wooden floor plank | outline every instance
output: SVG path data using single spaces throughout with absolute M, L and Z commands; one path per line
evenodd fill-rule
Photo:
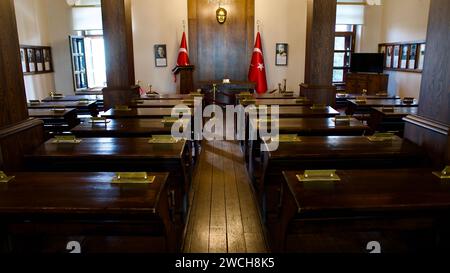
M 210 142 L 205 141 L 198 168 L 195 173 L 193 185 L 194 197 L 186 234 L 184 251 L 192 253 L 204 253 L 209 252 L 214 253 L 242 253 L 246 252 L 255 253 L 262 253 L 267 252 L 263 231 L 257 208 L 246 170 L 242 154 L 237 142 L 214 141 Z

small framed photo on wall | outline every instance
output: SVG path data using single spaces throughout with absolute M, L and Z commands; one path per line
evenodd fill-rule
M 414 70 L 415 68 L 416 70 L 416 61 L 418 45 L 416 44 L 412 44 L 410 48 L 409 60 L 408 63 L 408 69 Z
M 386 59 L 385 64 L 386 68 L 391 68 L 392 66 L 393 47 L 391 46 L 387 46 L 386 49 L 386 56 L 385 54 Z
M 394 46 L 393 63 L 393 64 L 392 68 L 396 69 L 399 68 L 400 51 L 400 46 L 398 45 L 396 46 Z
M 28 64 L 29 68 L 28 71 L 31 72 L 31 73 L 36 71 L 36 64 L 35 62 L 36 58 L 35 54 L 35 50 L 31 48 L 28 48 L 27 51 L 28 60 Z
M 44 66 L 44 70 L 47 71 L 52 71 L 51 52 L 49 48 L 43 50 Z
M 25 74 L 27 71 L 27 66 L 26 53 L 24 48 L 22 48 L 21 47 L 20 52 L 21 62 L 22 70 Z
M 37 49 L 35 50 L 36 54 L 36 63 L 37 71 L 40 72 L 44 71 L 43 57 L 43 53 L 42 49 Z
M 401 55 L 401 63 L 400 68 L 403 69 L 407 69 L 408 56 L 409 50 L 409 45 L 404 45 L 402 46 Z
M 154 46 L 155 60 L 155 66 L 158 67 L 167 67 L 167 54 L 166 45 L 164 44 L 158 44 Z
M 286 43 L 277 43 L 276 46 L 276 66 L 287 66 L 288 64 L 288 44 Z
M 424 65 L 425 53 L 426 48 L 426 44 L 421 44 L 419 48 L 419 52 L 418 65 L 417 64 L 418 68 L 418 69 L 423 70 Z

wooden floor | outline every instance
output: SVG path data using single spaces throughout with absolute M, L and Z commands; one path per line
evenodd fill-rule
M 200 161 L 193 181 L 193 203 L 184 244 L 184 253 L 267 253 L 266 243 L 264 238 L 262 225 L 250 184 L 242 154 L 237 142 L 217 141 L 208 142 L 204 141 Z

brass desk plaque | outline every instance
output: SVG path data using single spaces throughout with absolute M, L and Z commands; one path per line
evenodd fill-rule
M 301 182 L 336 182 L 341 181 L 340 177 L 336 174 L 336 170 L 307 170 L 301 175 L 297 175 L 297 179 Z
M 55 99 L 62 98 L 64 98 L 64 95 L 59 93 L 51 93 L 50 96 Z
M 193 100 L 195 99 L 183 99 L 182 102 L 184 104 L 189 104 L 193 105 L 195 101 Z
M 367 139 L 372 142 L 379 142 L 392 141 L 395 137 L 396 136 L 392 133 L 377 133 L 372 136 L 368 136 Z
M 144 100 L 140 99 L 137 99 L 133 101 L 135 104 L 144 104 Z
M 41 101 L 39 100 L 30 100 L 29 103 L 31 106 L 36 105 L 40 105 L 41 103 Z
M 443 171 L 439 172 L 433 172 L 433 174 L 443 180 L 446 179 L 450 179 L 450 166 L 446 166 Z
M 357 97 L 355 101 L 357 102 L 355 103 L 362 104 L 366 104 L 367 102 L 367 98 L 364 96 L 360 97 Z
M 150 138 L 148 142 L 150 144 L 175 144 L 179 142 L 179 140 L 175 138 L 170 135 L 155 135 Z
M 383 113 L 393 113 L 395 112 L 395 108 L 392 106 L 390 107 L 383 107 L 382 110 Z
M 293 134 L 283 134 L 281 135 L 277 136 L 279 137 L 270 138 L 270 142 L 288 143 L 297 143 L 302 142 L 301 138 L 297 135 Z
M 67 135 L 63 136 L 55 136 L 52 142 L 52 143 L 57 144 L 78 144 L 82 142 L 82 140 L 81 139 L 77 139 L 76 136 L 70 135 Z
M 239 95 L 244 96 L 252 96 L 252 94 L 250 92 L 246 91 L 244 92 L 239 93 Z
M 135 172 L 131 173 L 117 173 L 111 182 L 111 183 L 116 184 L 150 184 L 154 182 L 156 178 L 155 176 L 149 176 L 148 173 L 144 172 Z
M 115 111 L 131 111 L 131 107 L 130 109 L 129 106 L 123 105 L 116 105 L 114 108 Z
M 241 104 L 246 106 L 249 105 L 256 104 L 256 100 L 254 99 L 245 98 L 245 100 L 244 98 L 241 102 Z
M 336 125 L 338 124 L 343 125 L 350 125 L 351 119 L 353 117 L 349 116 L 337 116 L 334 118 L 333 119 Z
M 376 96 L 385 97 L 389 96 L 388 95 L 388 93 L 386 92 L 379 92 L 381 93 L 376 93 Z
M 8 176 L 2 171 L 0 171 L 0 183 L 8 183 L 14 179 L 16 177 L 12 176 Z
M 314 110 L 325 110 L 327 109 L 327 105 L 323 104 L 315 104 L 309 109 Z
M 414 98 L 410 97 L 406 97 L 403 99 L 403 103 L 406 104 L 413 104 L 414 102 Z
M 92 124 L 106 124 L 111 122 L 111 121 L 104 117 L 91 117 L 90 122 Z
M 162 123 L 167 124 L 173 124 L 181 119 L 177 117 L 164 117 L 161 121 Z

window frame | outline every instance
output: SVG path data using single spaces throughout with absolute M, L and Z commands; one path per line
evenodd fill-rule
M 335 70 L 343 70 L 343 81 L 336 82 L 332 81 L 334 85 L 345 85 L 347 75 L 350 71 L 350 67 L 351 55 L 355 52 L 357 33 L 357 25 L 348 25 L 351 26 L 351 31 L 336 31 L 335 34 L 335 39 L 338 37 L 346 37 L 346 49 L 348 44 L 350 46 L 350 50 L 345 49 L 343 50 L 336 50 L 336 45 L 334 46 L 333 59 L 333 76 Z M 334 66 L 334 57 L 336 53 L 344 53 L 345 55 L 344 60 L 344 66 Z M 345 65 L 347 62 L 348 60 L 348 65 Z M 349 41 L 347 40 L 349 37 Z

